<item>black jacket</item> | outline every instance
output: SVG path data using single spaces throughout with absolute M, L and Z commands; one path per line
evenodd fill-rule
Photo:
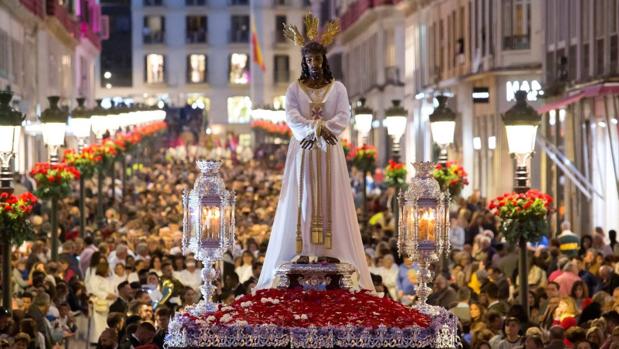
M 128 303 L 123 300 L 123 299 L 119 297 L 110 305 L 109 312 L 119 312 L 125 314 L 128 312 Z

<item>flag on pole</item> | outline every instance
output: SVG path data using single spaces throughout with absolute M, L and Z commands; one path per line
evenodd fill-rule
M 266 70 L 262 53 L 259 42 L 258 37 L 256 30 L 255 24 L 252 20 L 251 28 L 252 32 L 251 37 L 251 41 L 253 53 L 253 57 L 254 63 L 256 63 L 263 72 Z

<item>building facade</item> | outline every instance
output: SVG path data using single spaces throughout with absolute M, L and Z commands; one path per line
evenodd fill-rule
M 513 161 L 508 154 L 507 142 L 501 115 L 514 104 L 514 91 L 522 89 L 529 91 L 528 100 L 533 107 L 541 107 L 543 46 L 542 3 L 538 1 L 524 0 L 420 0 L 400 4 L 400 8 L 406 15 L 406 87 L 405 100 L 410 103 L 411 114 L 408 126 L 407 161 L 436 160 L 439 151 L 432 143 L 428 116 L 433 112 L 436 94 L 444 94 L 451 97 L 448 104 L 458 114 L 455 138 L 449 153 L 449 158 L 460 162 L 468 172 L 470 185 L 463 191 L 465 196 L 478 189 L 482 197 L 491 198 L 511 190 L 513 186 Z M 532 164 L 533 187 L 539 187 L 539 162 L 536 157 Z
M 341 20 L 342 31 L 338 36 L 336 45 L 329 50 L 329 60 L 336 77 L 346 85 L 350 99 L 353 103 L 362 98 L 366 98 L 366 105 L 375 111 L 373 127 L 367 141 L 378 148 L 378 163 L 382 165 L 392 156 L 392 140 L 388 135 L 384 123 L 385 111 L 392 106 L 392 101 L 404 99 L 404 70 L 405 66 L 404 43 L 404 15 L 395 5 L 395 1 L 373 1 L 365 0 L 355 1 L 336 0 L 325 1 L 317 11 L 321 14 L 322 22 L 337 17 Z M 350 134 L 351 139 L 356 143 L 363 142 L 356 135 Z
M 547 96 L 547 103 L 540 110 L 543 114 L 543 123 L 539 133 L 544 150 L 542 154 L 543 188 L 557 199 L 558 212 L 557 221 L 565 220 L 573 222 L 574 231 L 583 234 L 591 234 L 594 227 L 599 226 L 606 230 L 619 228 L 619 159 L 619 22 L 619 0 L 595 0 L 591 1 L 571 0 L 562 1 L 544 0 L 543 6 L 545 42 L 544 49 L 544 86 Z
M 250 112 L 253 106 L 282 105 L 287 85 L 300 74 L 300 50 L 286 41 L 281 32 L 283 23 L 301 24 L 309 4 L 301 0 L 263 0 L 259 1 L 237 0 L 131 0 L 129 4 L 117 0 L 105 2 L 104 11 L 109 17 L 111 39 L 124 45 L 120 55 L 111 42 L 108 49 L 104 48 L 98 71 L 97 95 L 102 98 L 118 98 L 153 104 L 162 101 L 178 108 L 187 105 L 207 110 L 210 124 L 223 124 L 229 129 L 246 130 L 250 119 Z M 251 45 L 252 25 L 255 30 L 264 62 L 264 72 L 253 60 L 254 51 Z M 121 71 L 113 72 L 114 62 L 123 62 Z M 129 38 L 122 32 L 127 30 L 131 33 Z
M 91 104 L 94 99 L 94 68 L 101 47 L 100 32 L 100 12 L 98 3 L 94 0 L 62 1 L 7 0 L 0 2 L 0 89 L 10 87 L 14 94 L 14 102 L 19 110 L 27 116 L 28 120 L 36 120 L 41 111 L 48 107 L 47 96 L 57 95 L 61 97 L 61 104 L 71 109 L 76 107 L 76 97 L 85 97 Z M 29 129 L 22 138 L 19 153 L 25 155 L 17 158 L 16 169 L 23 173 L 35 162 L 47 158 L 40 134 Z

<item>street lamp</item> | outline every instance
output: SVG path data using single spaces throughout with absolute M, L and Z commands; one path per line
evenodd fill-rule
M 362 97 L 358 99 L 357 105 L 354 109 L 354 114 L 355 128 L 359 133 L 361 137 L 360 143 L 363 144 L 367 143 L 367 139 L 372 127 L 373 114 L 374 112 L 370 107 L 366 106 L 366 99 Z
M 102 107 L 102 99 L 97 99 L 96 101 L 97 105 L 91 110 L 91 126 L 97 140 L 97 143 L 102 144 L 103 137 L 107 131 L 108 111 Z M 97 169 L 97 203 L 96 220 L 99 227 L 103 226 L 104 219 L 103 199 L 104 165 L 99 165 Z
M 527 92 L 520 90 L 515 93 L 516 104 L 503 114 L 502 118 L 506 128 L 509 152 L 515 156 L 517 163 L 515 174 L 515 184 L 514 189 L 516 193 L 526 193 L 529 188 L 527 182 L 528 178 L 527 163 L 529 159 L 534 151 L 536 136 L 538 126 L 541 122 L 541 117 L 534 108 L 527 104 Z M 519 266 L 520 298 L 520 302 L 524 309 L 527 319 L 529 314 L 528 303 L 528 271 L 526 249 L 527 240 L 521 236 L 519 240 L 520 257 Z
M 13 177 L 10 168 L 10 163 L 11 159 L 15 154 L 18 148 L 21 130 L 22 116 L 19 112 L 11 108 L 10 103 L 12 96 L 12 92 L 8 89 L 0 92 L 0 158 L 1 162 L 0 179 L 0 192 L 9 194 L 13 193 L 12 182 Z M 2 236 L 2 274 L 2 287 L 3 291 L 2 298 L 4 308 L 11 309 L 11 283 L 10 236 L 12 232 L 3 231 Z
M 432 135 L 433 138 L 440 148 L 439 163 L 445 167 L 447 162 L 448 156 L 447 150 L 450 144 L 453 143 L 455 130 L 456 118 L 456 113 L 451 110 L 446 104 L 448 97 L 441 95 L 436 97 L 438 102 L 438 106 L 429 117 Z
M 81 152 L 85 144 L 91 133 L 91 112 L 85 108 L 85 98 L 81 97 L 77 99 L 78 106 L 71 112 L 70 126 L 73 133 L 78 138 L 78 146 L 77 151 Z M 83 238 L 85 234 L 85 207 L 84 203 L 85 197 L 85 177 L 82 173 L 79 180 L 79 192 L 80 230 L 80 236 Z
M 48 148 L 49 160 L 51 165 L 58 165 L 58 150 L 64 143 L 65 132 L 69 115 L 65 110 L 58 108 L 59 96 L 50 96 L 48 99 L 50 106 L 42 112 L 40 119 L 43 126 L 43 135 L 44 141 Z M 51 223 L 51 256 L 54 261 L 58 261 L 58 220 L 57 213 L 58 199 L 54 195 L 51 199 L 51 213 L 50 217 Z
M 363 96 L 358 100 L 357 105 L 354 109 L 355 127 L 357 130 L 361 139 L 357 139 L 357 143 L 366 144 L 368 140 L 368 135 L 372 128 L 373 110 L 365 104 L 366 100 Z M 362 183 L 363 187 L 362 190 L 363 212 L 362 223 L 364 227 L 367 227 L 368 214 L 367 201 L 367 175 L 366 170 L 362 170 Z
M 387 130 L 388 135 L 392 137 L 394 142 L 393 149 L 393 155 L 394 161 L 399 162 L 400 154 L 400 141 L 406 130 L 406 127 L 408 111 L 400 105 L 401 101 L 399 100 L 392 100 L 392 106 L 385 111 L 385 123 Z

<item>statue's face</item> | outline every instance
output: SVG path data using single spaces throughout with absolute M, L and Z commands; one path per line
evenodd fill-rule
M 320 78 L 322 74 L 323 58 L 322 54 L 318 53 L 309 53 L 304 56 L 305 61 L 309 68 L 310 72 L 311 75 L 313 79 L 318 78 Z

